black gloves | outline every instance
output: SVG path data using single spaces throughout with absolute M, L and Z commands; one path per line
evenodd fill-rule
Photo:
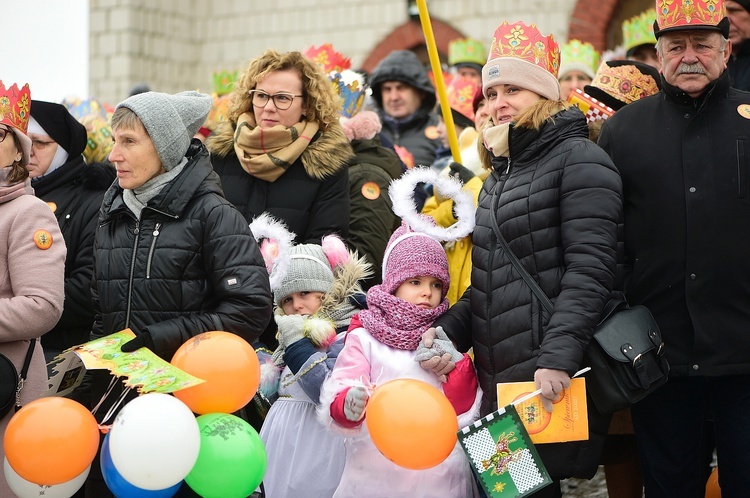
M 155 345 L 153 339 L 151 335 L 148 331 L 144 329 L 141 333 L 131 340 L 121 346 L 121 352 L 133 352 L 143 347 L 147 348 L 153 352 L 155 352 Z
M 456 162 L 451 162 L 450 167 L 450 175 L 455 178 L 459 179 L 465 185 L 469 180 L 475 176 L 473 172 L 467 168 L 460 164 Z

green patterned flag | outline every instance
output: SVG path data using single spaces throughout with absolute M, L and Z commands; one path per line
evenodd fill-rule
M 532 442 L 513 405 L 509 405 L 458 431 L 458 438 L 469 459 L 471 465 L 487 495 L 493 498 L 519 498 L 524 497 L 543 488 L 552 482 Z

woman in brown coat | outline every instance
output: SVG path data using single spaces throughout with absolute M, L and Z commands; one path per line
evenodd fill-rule
M 44 202 L 33 195 L 27 168 L 32 142 L 25 134 L 29 113 L 30 97 L 27 85 L 20 91 L 15 84 L 8 89 L 0 81 L 0 197 L 0 353 L 9 358 L 20 373 L 29 347 L 33 347 L 33 354 L 21 397 L 22 405 L 40 397 L 47 386 L 47 372 L 42 348 L 37 339 L 55 325 L 62 314 L 64 294 L 64 271 L 66 248 L 56 220 L 51 210 Z M 4 475 L 0 472 L 0 498 L 11 498 L 15 496 L 7 485 Z M 7 424 L 14 413 L 13 409 L 0 420 L 0 435 L 4 434 Z M 0 462 L 4 457 L 4 451 L 0 443 Z M 0 382 L 9 382 L 3 377 Z

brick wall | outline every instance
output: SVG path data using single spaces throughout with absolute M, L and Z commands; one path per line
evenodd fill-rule
M 127 97 L 130 87 L 139 82 L 147 82 L 153 90 L 172 92 L 191 89 L 211 91 L 211 75 L 214 71 L 242 69 L 250 59 L 261 54 L 267 47 L 282 51 L 300 50 L 327 42 L 350 58 L 354 67 L 372 67 L 393 48 L 411 48 L 420 38 L 419 22 L 410 21 L 405 0 L 90 0 L 90 95 L 114 104 Z M 604 48 L 607 27 L 619 0 L 427 0 L 439 49 L 445 50 L 449 40 L 456 36 L 473 36 L 489 45 L 495 27 L 504 20 L 536 23 L 542 32 L 554 34 L 561 42 L 572 36 L 592 42 L 599 48 Z

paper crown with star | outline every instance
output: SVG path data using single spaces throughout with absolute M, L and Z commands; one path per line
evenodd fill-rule
M 308 48 L 303 53 L 306 57 L 314 62 L 323 69 L 324 73 L 328 74 L 332 72 L 340 73 L 351 68 L 351 60 L 345 57 L 339 52 L 335 50 L 331 44 L 326 43 L 318 47 L 314 46 Z
M 725 38 L 728 38 L 729 27 L 724 0 L 656 0 L 656 19 L 654 23 L 654 34 L 657 39 L 665 32 L 688 30 L 711 30 L 721 32 Z
M 583 73 L 592 79 L 599 64 L 600 55 L 591 43 L 573 39 L 562 46 L 560 56 L 560 63 L 559 76 L 563 76 L 568 72 L 577 70 Z
M 623 22 L 622 27 L 623 41 L 623 45 L 627 55 L 631 55 L 630 52 L 634 49 L 642 45 L 656 45 L 656 39 L 654 33 L 654 22 L 656 18 L 656 10 L 652 8 L 645 11 Z
M 468 78 L 458 77 L 454 77 L 446 89 L 449 105 L 451 109 L 458 112 L 471 121 L 474 119 L 473 100 L 478 88 L 478 84 Z
M 481 41 L 469 38 L 455 39 L 449 43 L 448 50 L 448 62 L 449 66 L 454 66 L 462 63 L 475 64 L 481 67 L 485 63 L 487 56 L 487 52 L 485 46 Z
M 15 83 L 7 89 L 0 79 L 0 123 L 13 127 L 25 133 L 27 132 L 28 125 L 30 114 L 31 99 L 30 90 L 28 83 L 21 88 Z
M 238 71 L 231 72 L 226 70 L 218 72 L 214 72 L 212 75 L 213 87 L 213 91 L 219 96 L 225 95 L 229 93 L 233 90 L 234 85 L 238 80 Z
M 534 92 L 548 99 L 557 100 L 560 96 L 559 84 L 557 80 L 560 63 L 560 52 L 559 47 L 553 36 L 541 34 L 535 24 L 527 25 L 520 21 L 512 23 L 504 21 L 495 31 L 487 62 L 482 70 L 483 91 L 486 97 L 488 88 L 500 84 L 514 84 Z

